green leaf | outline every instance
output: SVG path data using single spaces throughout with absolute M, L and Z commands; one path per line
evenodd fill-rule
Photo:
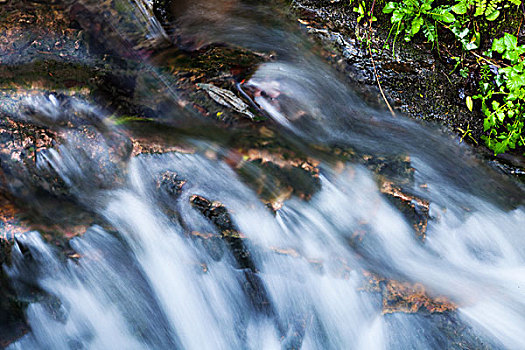
M 455 16 L 450 12 L 444 12 L 444 13 L 440 15 L 442 21 L 446 23 L 451 23 L 455 21 Z
M 398 6 L 398 3 L 394 2 L 388 2 L 383 9 L 383 13 L 390 13 L 394 11 Z
M 510 91 L 519 89 L 523 86 L 525 86 L 525 76 L 521 75 L 517 75 L 519 76 L 515 76 L 508 80 L 506 84 Z
M 421 6 L 421 11 L 424 12 L 429 12 L 432 8 L 431 4 L 433 3 L 433 0 L 426 0 L 428 1 L 423 1 L 423 4 Z
M 434 43 L 436 40 L 436 30 L 434 25 L 429 21 L 425 21 L 423 31 L 425 35 L 425 36 L 428 40 L 430 42 Z
M 510 63 L 514 63 L 520 60 L 518 59 L 520 58 L 518 54 L 515 50 L 509 50 L 507 49 L 503 56 L 503 58 L 507 59 L 512 62 Z
M 467 11 L 466 1 L 461 1 L 452 7 L 452 11 L 459 15 L 462 15 L 466 13 Z
M 492 44 L 492 50 L 495 51 L 496 51 L 501 54 L 502 53 L 504 52 L 506 48 L 502 38 L 498 39 L 495 39 Z
M 422 24 L 423 26 L 424 21 L 422 17 L 418 16 L 412 21 L 411 32 L 412 36 L 416 34 L 420 31 Z
M 489 118 L 485 118 L 484 121 L 484 131 L 485 131 L 489 130 L 492 126 L 492 124 L 490 122 Z
M 471 111 L 472 113 L 473 107 L 473 101 L 471 96 L 467 96 L 466 99 L 466 105 L 470 112 Z
M 522 46 L 517 47 L 516 51 L 517 51 L 519 55 L 521 55 L 525 53 L 525 45 L 520 45 Z
M 496 155 L 499 154 L 504 153 L 507 149 L 508 142 L 509 141 L 505 140 L 501 142 L 497 142 L 494 146 L 493 149 Z
M 507 33 L 505 33 L 503 38 L 503 42 L 507 50 L 518 47 L 517 46 L 517 39 L 514 35 Z
M 458 35 L 460 38 L 464 38 L 465 37 L 469 34 L 469 29 L 467 28 L 465 28 L 459 32 Z
M 487 0 L 476 0 L 476 10 L 474 16 L 479 16 L 485 13 L 486 8 L 487 4 Z
M 468 50 L 474 50 L 478 48 L 479 48 L 480 42 L 480 33 L 478 32 L 476 32 L 469 42 L 465 45 L 465 49 Z
M 505 82 L 505 78 L 501 75 L 503 74 L 498 74 L 497 76 L 496 74 L 495 80 L 496 84 L 498 87 L 502 86 Z
M 498 17 L 500 13 L 499 9 L 494 11 L 489 14 L 486 14 L 486 19 L 489 21 L 493 21 L 498 18 Z
M 513 89 L 515 90 L 511 90 L 509 94 L 507 95 L 507 99 L 509 102 L 512 101 L 519 99 L 524 99 L 525 97 L 525 91 L 522 89 Z
M 395 10 L 393 13 L 391 20 L 392 24 L 393 23 L 401 22 L 403 20 L 405 13 L 403 11 L 399 10 Z

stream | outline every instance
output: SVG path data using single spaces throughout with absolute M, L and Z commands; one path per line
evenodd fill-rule
M 432 127 L 367 105 L 343 77 L 319 55 L 308 38 L 289 18 L 276 11 L 273 3 L 244 0 L 172 1 L 173 25 L 171 33 L 147 12 L 153 2 L 136 0 L 121 2 L 140 14 L 134 23 L 142 31 L 144 43 L 171 36 L 185 50 L 195 50 L 215 43 L 242 48 L 267 57 L 234 92 L 264 121 L 255 122 L 244 116 L 243 123 L 266 126 L 285 145 L 317 161 L 313 194 L 288 196 L 274 211 L 261 201 L 260 194 L 239 170 L 244 159 L 233 156 L 238 130 L 224 127 L 174 102 L 158 119 L 159 133 L 168 133 L 174 144 L 182 139 L 193 151 L 140 154 L 114 162 L 110 157 L 118 157 L 118 135 L 133 133 L 132 126 L 107 122 L 108 114 L 94 102 L 72 98 L 63 104 L 52 94 L 20 102 L 33 112 L 25 117 L 60 131 L 66 142 L 35 155 L 38 171 L 55 174 L 68 190 L 68 200 L 52 199 L 54 211 L 72 204 L 99 220 L 69 242 L 74 258 L 66 258 L 36 230 L 18 236 L 12 250 L 12 263 L 2 266 L 19 299 L 28 303 L 25 314 L 30 331 L 6 349 L 525 349 L 525 211 L 523 186 L 479 160 L 468 146 Z M 409 312 L 388 309 L 384 297 L 391 280 L 406 282 L 421 289 L 446 310 L 435 311 L 428 305 Z M 412 223 L 381 189 L 391 182 L 410 198 L 404 202 L 417 210 L 425 202 L 428 218 L 422 238 L 415 234 Z M 180 93 L 169 88 L 169 74 L 156 68 L 170 51 L 155 59 L 142 58 L 152 72 L 143 89 L 152 95 L 163 93 L 166 100 L 179 101 Z M 93 137 L 85 138 L 64 121 L 88 114 Z M 117 47 L 116 52 L 138 52 L 136 31 L 126 47 Z M 20 198 L 41 207 L 48 204 L 35 193 Z M 332 148 L 345 150 L 352 155 L 343 161 L 334 158 Z M 97 146 L 97 152 L 80 151 L 79 142 Z M 128 28 L 116 21 L 114 30 L 126 38 Z M 380 175 L 367 165 L 382 161 Z M 258 176 L 254 168 L 246 167 L 254 179 Z

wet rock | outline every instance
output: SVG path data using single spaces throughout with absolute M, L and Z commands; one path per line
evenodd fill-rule
M 3 134 L 7 140 L 1 147 L 0 157 L 2 161 L 0 167 L 4 175 L 3 188 L 20 198 L 28 198 L 37 190 L 41 190 L 57 196 L 68 196 L 72 188 L 79 185 L 78 181 L 83 181 L 87 185 L 101 188 L 105 188 L 119 181 L 120 177 L 119 171 L 121 162 L 126 161 L 132 149 L 125 138 L 114 138 L 109 141 L 105 138 L 91 126 L 85 126 L 65 132 L 57 132 L 27 124 L 13 122 L 9 125 Z M 83 176 L 72 182 L 67 173 L 75 170 L 74 166 L 81 166 Z M 19 127 L 18 131 L 14 129 L 15 125 Z M 7 117 L 4 121 L 11 122 Z M 97 160 L 96 164 L 91 160 Z M 94 163 L 97 167 L 93 168 Z
M 406 156 L 384 157 L 380 156 L 362 155 L 358 161 L 366 166 L 370 170 L 379 176 L 393 181 L 398 184 L 409 184 L 413 183 L 415 169 L 411 166 L 410 157 Z
M 212 44 L 212 45 L 202 48 L 194 52 L 186 52 L 175 49 L 167 50 L 156 55 L 153 60 L 155 64 L 166 67 L 175 76 L 180 87 L 187 82 L 192 84 L 199 83 L 213 83 L 222 87 L 227 87 L 222 85 L 230 79 L 240 82 L 250 77 L 257 68 L 260 63 L 270 60 L 270 57 L 263 54 L 236 47 L 229 47 L 224 45 Z
M 259 64 L 268 58 L 263 55 L 246 50 L 220 45 L 211 45 L 192 52 L 181 51 L 176 49 L 167 50 L 155 56 L 153 61 L 157 65 L 170 72 L 173 84 L 177 87 L 179 95 L 178 105 L 185 108 L 190 107 L 206 117 L 219 121 L 222 125 L 233 126 L 243 126 L 250 123 L 251 119 L 264 120 L 263 116 L 248 105 L 249 101 L 244 98 L 239 98 L 238 95 L 242 96 L 237 87 L 237 83 L 249 78 Z
M 221 236 L 214 234 L 206 234 L 195 231 L 191 231 L 191 236 L 198 240 L 205 250 L 213 260 L 219 261 L 223 258 L 225 250 L 224 242 Z
M 386 326 L 390 329 L 398 329 L 409 323 L 417 327 L 411 327 L 408 336 L 392 337 L 389 345 L 393 348 L 422 348 L 430 344 L 431 348 L 440 349 L 474 349 L 485 350 L 506 348 L 501 344 L 495 344 L 488 334 L 479 335 L 474 328 L 466 324 L 458 313 L 453 312 L 433 313 L 410 313 L 412 314 L 401 313 L 387 314 L 383 316 Z
M 426 231 L 428 223 L 430 219 L 429 210 L 429 201 L 414 194 L 412 189 L 414 185 L 414 175 L 415 169 L 411 166 L 410 157 L 406 156 L 382 157 L 384 156 L 359 155 L 352 150 L 336 148 L 331 151 L 345 162 L 352 161 L 365 166 L 376 175 L 379 190 L 386 198 L 389 202 L 393 204 L 412 226 L 417 238 L 423 242 L 426 237 Z M 364 236 L 368 230 L 365 226 L 355 231 L 351 243 L 354 247 Z M 340 167 L 344 168 L 346 166 L 341 163 Z
M 384 181 L 381 185 L 380 190 L 387 198 L 390 202 L 394 204 L 397 208 L 412 225 L 418 238 L 422 241 L 424 241 L 426 237 L 426 231 L 429 219 L 429 202 L 425 200 L 406 193 L 400 188 L 388 181 Z
M 77 61 L 85 56 L 85 47 L 79 46 L 80 32 L 69 27 L 69 19 L 63 5 L 53 2 L 37 3 L 33 1 L 12 1 L 0 7 L 1 20 L 0 33 L 0 62 L 10 65 L 27 63 L 44 58 L 60 61 Z
M 29 327 L 24 320 L 24 315 L 23 313 L 24 305 L 14 299 L 12 295 L 6 293 L 9 287 L 5 284 L 4 277 L 0 277 L 0 347 L 4 348 L 30 331 Z M 4 275 L 1 271 L 0 274 Z
M 70 18 L 76 21 L 102 43 L 109 42 L 113 44 L 110 50 L 126 57 L 140 56 L 146 57 L 155 51 L 170 45 L 168 37 L 161 25 L 153 14 L 153 8 L 150 1 L 144 0 L 139 0 L 131 2 L 126 0 L 106 0 L 102 1 L 90 0 L 74 1 L 70 8 Z
M 0 195 L 0 347 L 4 347 L 24 334 L 29 330 L 24 320 L 24 313 L 25 305 L 16 298 L 13 290 L 12 290 L 3 268 L 4 264 L 10 264 L 11 260 L 11 250 L 16 236 L 22 235 L 31 229 L 17 217 L 17 209 L 4 197 Z
M 238 266 L 243 271 L 244 277 L 241 282 L 244 291 L 251 302 L 255 310 L 268 316 L 275 316 L 275 312 L 269 300 L 268 293 L 260 277 L 247 247 L 244 242 L 244 236 L 236 229 L 226 208 L 220 202 L 212 202 L 201 196 L 194 195 L 190 199 L 191 205 L 207 218 L 219 229 L 222 238 L 226 243 Z
M 63 133 L 66 140 L 65 146 L 59 148 L 57 152 L 59 157 L 47 157 L 50 162 L 51 167 L 57 171 L 61 172 L 61 176 L 67 179 L 68 187 L 77 191 L 81 191 L 112 188 L 123 183 L 123 168 L 130 156 L 132 147 L 130 142 L 125 135 L 118 135 L 118 133 L 110 133 L 107 137 L 95 127 L 90 125 L 86 125 L 78 128 L 69 130 Z M 53 166 L 53 158 L 57 158 L 58 166 Z M 72 173 L 80 172 L 74 179 Z
M 174 145 L 170 143 L 165 140 L 159 139 L 152 135 L 152 137 L 143 136 L 135 135 L 130 135 L 131 140 L 133 145 L 132 157 L 142 154 L 162 154 L 176 152 L 174 153 L 190 154 L 195 152 L 195 149 L 188 145 L 182 144 L 178 145 Z
M 180 1 L 168 0 L 152 0 L 152 7 L 154 15 L 165 29 L 165 30 L 169 32 L 169 27 L 173 25 L 175 18 L 173 8 L 174 4 Z
M 171 171 L 166 171 L 160 175 L 157 180 L 157 188 L 162 190 L 171 196 L 175 198 L 179 197 L 182 191 L 182 188 L 186 182 L 186 181 L 180 178 L 175 172 Z
M 377 292 L 382 294 L 382 300 L 383 314 L 398 313 L 417 313 L 423 311 L 430 313 L 442 313 L 456 310 L 457 306 L 445 297 L 439 296 L 432 296 L 428 294 L 423 285 L 416 283 L 401 282 L 390 279 L 386 279 L 365 271 L 363 274 L 367 283 L 363 289 L 370 292 Z
M 270 303 L 266 289 L 259 275 L 255 273 L 249 269 L 244 269 L 244 274 L 245 280 L 243 284 L 243 288 L 245 293 L 249 298 L 254 306 L 257 312 L 262 313 L 268 316 L 271 316 L 273 312 L 271 303 Z
M 17 236 L 29 232 L 31 228 L 28 223 L 21 220 L 20 216 L 20 212 L 7 198 L 0 194 L 0 266 L 4 263 L 10 263 L 10 250 Z
M 400 283 L 396 281 L 387 281 L 382 291 L 383 299 L 383 313 L 391 313 L 396 312 L 413 313 L 421 311 L 422 308 L 431 313 L 455 310 L 458 307 L 445 298 L 441 297 L 432 298 L 428 296 L 423 286 L 416 284 Z
M 30 195 L 30 189 L 38 188 L 42 188 L 56 194 L 67 192 L 65 188 L 65 184 L 56 176 L 49 174 L 46 176 L 39 176 L 40 171 L 38 169 L 37 162 L 39 154 L 54 147 L 60 139 L 59 135 L 55 132 L 45 127 L 40 127 L 30 124 L 16 121 L 6 116 L 0 120 L 0 136 L 2 139 L 0 146 L 0 169 L 2 173 L 2 178 L 0 184 L 4 189 L 16 194 L 21 197 Z
M 238 170 L 239 174 L 244 178 L 246 182 L 256 189 L 261 199 L 275 210 L 279 209 L 284 201 L 294 195 L 307 200 L 320 189 L 320 182 L 318 178 L 306 170 L 301 168 L 289 166 L 281 167 L 272 162 L 265 162 L 260 159 L 245 162 Z
M 298 156 L 290 149 L 286 149 L 276 145 L 272 145 L 275 141 L 272 130 L 263 127 L 259 129 L 261 136 L 259 148 L 242 149 L 230 152 L 224 160 L 235 169 L 248 185 L 256 190 L 260 199 L 274 211 L 280 209 L 284 202 L 293 195 L 308 201 L 321 188 L 318 173 L 319 160 Z
M 60 252 L 66 256 L 70 256 L 75 254 L 69 245 L 69 239 L 82 235 L 93 225 L 101 225 L 110 231 L 113 229 L 105 224 L 103 220 L 92 213 L 85 211 L 80 207 L 71 202 L 64 200 L 58 208 L 55 204 L 57 199 L 51 197 L 47 203 L 44 199 L 39 199 L 40 203 L 47 208 L 40 210 L 35 210 L 31 203 L 28 204 L 9 195 L 0 193 L 0 243 L 1 247 L 0 260 L 0 264 L 5 263 L 10 264 L 10 255 L 11 249 L 16 239 L 23 236 L 31 231 L 38 231 L 46 241 L 59 248 Z
M 220 202 L 212 202 L 201 196 L 194 195 L 189 199 L 193 207 L 198 210 L 215 225 L 220 232 L 222 237 L 228 245 L 240 269 L 248 269 L 254 272 L 257 271 L 248 250 L 243 241 L 244 236 L 236 229 L 226 208 Z

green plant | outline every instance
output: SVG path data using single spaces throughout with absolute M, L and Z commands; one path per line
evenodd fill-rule
M 492 48 L 483 54 L 485 57 L 472 53 L 478 60 L 478 64 L 483 61 L 491 64 L 481 66 L 478 94 L 474 96 L 467 96 L 465 102 L 471 112 L 474 106 L 473 99 L 480 99 L 484 120 L 484 129 L 486 133 L 482 138 L 490 149 L 496 154 L 503 153 L 510 149 L 520 148 L 525 150 L 525 69 L 524 65 L 525 45 L 518 45 L 516 37 L 507 33 L 502 37 L 493 41 Z M 466 79 L 473 64 L 463 64 L 472 61 L 464 57 L 467 52 L 479 49 L 481 40 L 478 28 L 484 24 L 473 18 L 493 21 L 499 17 L 502 9 L 521 4 L 521 0 L 456 0 L 453 6 L 442 5 L 438 6 L 433 5 L 434 0 L 404 0 L 388 2 L 383 9 L 384 13 L 391 14 L 391 27 L 384 47 L 394 32 L 393 53 L 395 57 L 395 44 L 399 35 L 403 35 L 405 41 L 410 41 L 417 34 L 421 32 L 432 45 L 438 44 L 438 25 L 451 31 L 461 45 L 463 51 L 459 57 L 452 57 L 456 62 L 451 73 L 459 69 L 459 74 Z M 475 141 L 468 125 L 466 130 L 461 130 L 462 140 L 467 137 Z M 494 54 L 499 62 L 503 62 L 500 66 L 490 59 Z
M 482 110 L 484 117 L 484 130 L 489 134 L 482 137 L 486 144 L 496 155 L 518 147 L 525 147 L 524 133 L 525 129 L 525 70 L 524 63 L 525 45 L 518 45 L 517 38 L 513 35 L 505 33 L 503 37 L 494 40 L 491 49 L 487 53 L 491 56 L 498 53 L 506 64 L 505 68 L 486 65 L 482 67 L 478 94 L 472 98 L 481 100 Z
M 468 67 L 464 66 L 463 65 L 463 58 L 461 57 L 454 57 L 456 56 L 450 58 L 457 62 L 456 63 L 453 68 L 449 73 L 450 74 L 452 74 L 457 68 L 461 66 L 460 70 L 459 68 L 459 73 L 461 77 L 466 78 L 468 77 L 469 71 Z
M 361 1 L 358 5 L 353 8 L 354 13 L 355 12 L 359 14 L 358 15 L 357 22 L 359 23 L 364 19 L 368 18 L 368 22 L 372 22 L 377 21 L 377 18 L 372 14 L 370 10 L 367 11 L 365 1 Z
M 493 21 L 499 17 L 502 7 L 507 7 L 512 4 L 517 5 L 521 5 L 521 0 L 460 0 L 452 7 L 452 11 L 457 14 L 460 15 L 466 14 L 470 9 L 475 9 L 474 16 L 483 16 L 489 21 Z
M 458 127 L 457 130 L 460 131 L 462 135 L 460 139 L 460 142 L 464 142 L 463 141 L 465 137 L 469 137 L 473 143 L 474 142 L 477 146 L 478 143 L 476 139 L 472 136 L 472 130 L 470 129 L 470 125 L 471 124 L 467 123 L 467 127 L 465 131 L 464 129 Z
M 432 7 L 433 0 L 405 0 L 397 2 L 388 2 L 383 9 L 383 13 L 392 13 L 391 21 L 392 25 L 389 35 L 394 31 L 394 45 L 399 35 L 404 32 L 404 39 L 409 42 L 414 35 L 422 31 L 427 40 L 434 45 L 438 40 L 438 35 L 436 27 L 436 23 L 451 23 L 455 21 L 455 17 L 450 10 L 450 6 L 443 6 Z
M 357 6 L 353 7 L 353 11 L 357 13 L 358 15 L 357 19 L 357 23 L 361 25 L 362 21 L 364 25 L 370 25 L 378 19 L 372 14 L 373 8 L 368 10 L 367 9 L 365 1 L 357 2 Z M 368 35 L 363 37 L 361 35 L 359 26 L 357 26 L 355 34 L 358 40 L 366 42 L 368 46 L 370 44 Z M 351 0 L 349 4 L 352 4 Z
M 454 34 L 456 38 L 462 45 L 463 51 L 468 51 L 478 49 L 481 41 L 480 33 L 474 29 L 471 29 L 465 26 L 465 23 L 462 23 L 462 21 L 456 21 L 448 27 Z

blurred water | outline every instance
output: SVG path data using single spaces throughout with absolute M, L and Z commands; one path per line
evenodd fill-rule
M 12 348 L 69 348 L 81 345 L 88 348 L 279 348 L 303 344 L 303 348 L 405 348 L 409 343 L 418 348 L 442 348 L 448 336 L 437 331 L 421 340 L 420 330 L 431 329 L 432 322 L 423 318 L 382 315 L 380 296 L 359 290 L 366 284 L 361 270 L 369 269 L 423 283 L 433 292 L 450 297 L 460 305 L 459 316 L 479 329 L 480 335 L 491 335 L 495 343 L 506 348 L 522 348 L 523 342 L 520 330 L 524 323 L 524 245 L 523 230 L 525 219 L 523 208 L 503 211 L 479 199 L 470 199 L 478 205 L 469 213 L 456 214 L 460 210 L 451 202 L 446 210 L 437 207 L 441 220 L 430 223 L 427 242 L 422 246 L 405 220 L 380 194 L 369 171 L 355 165 L 339 175 L 325 168 L 321 177 L 322 189 L 310 202 L 291 200 L 274 217 L 226 164 L 197 155 L 141 156 L 130 163 L 126 188 L 99 193 L 99 211 L 118 231 L 118 238 L 99 227 L 94 227 L 82 237 L 73 239 L 72 248 L 82 256 L 77 263 L 60 261 L 35 232 L 19 241 L 29 251 L 33 262 L 15 251 L 15 265 L 7 270 L 14 281 L 35 275 L 39 287 L 60 301 L 59 307 L 46 305 L 46 301 L 30 304 L 27 314 L 33 331 Z M 217 232 L 207 220 L 189 206 L 188 196 L 199 194 L 225 203 L 246 241 L 275 312 L 262 313 L 254 306 L 244 286 L 247 280 L 226 248 L 221 259 L 214 258 L 202 243 L 183 234 L 188 231 Z M 178 200 L 167 201 L 156 194 L 155 174 L 172 169 L 189 181 Z M 347 242 L 363 221 L 368 223 L 368 232 L 357 253 Z M 164 213 L 169 206 L 180 213 L 179 222 Z M 279 254 L 277 250 L 294 250 L 295 254 Z M 340 272 L 343 265 L 349 269 L 346 276 Z M 314 264 L 313 260 L 322 262 L 322 271 Z
M 41 154 L 41 167 L 54 171 L 62 178 L 77 201 L 105 220 L 111 229 L 95 226 L 70 242 L 79 259 L 65 259 L 35 232 L 19 238 L 13 252 L 13 265 L 5 269 L 19 295 L 31 287 L 42 296 L 28 304 L 27 317 L 31 332 L 8 348 L 13 349 L 295 349 L 364 349 L 525 348 L 525 339 L 520 332 L 525 328 L 525 212 L 522 188 L 475 159 L 466 147 L 426 126 L 368 108 L 324 62 L 308 50 L 308 42 L 272 15 L 271 8 L 248 1 L 201 1 L 191 6 L 182 1 L 178 30 L 181 35 L 191 35 L 194 43 L 219 41 L 277 53 L 277 59 L 261 65 L 244 87 L 257 91 L 255 102 L 264 110 L 287 140 L 310 153 L 316 145 L 348 147 L 363 155 L 408 157 L 415 172 L 406 190 L 430 201 L 430 217 L 425 242 L 418 239 L 403 214 L 380 193 L 375 175 L 364 166 L 349 161 L 342 170 L 327 160 L 320 165 L 320 190 L 308 201 L 292 197 L 274 215 L 259 199 L 257 195 L 221 157 L 210 157 L 208 153 L 227 154 L 229 145 L 199 141 L 196 154 L 141 155 L 100 173 L 95 170 L 108 160 L 79 153 L 71 130 L 70 141 L 56 150 Z M 368 270 L 388 278 L 421 283 L 429 293 L 446 297 L 459 305 L 458 311 L 441 314 L 383 314 L 382 294 L 366 292 Z M 254 267 L 242 266 L 216 227 L 189 203 L 194 194 L 222 203 L 229 212 L 234 226 L 243 234 L 242 243 Z M 169 170 L 187 182 L 176 196 L 158 189 L 158 177 Z M 34 104 L 47 121 L 55 122 L 61 108 L 52 97 Z M 117 174 L 126 174 L 124 182 L 109 186 Z M 367 231 L 358 241 L 354 232 Z M 193 232 L 209 235 L 199 239 Z

